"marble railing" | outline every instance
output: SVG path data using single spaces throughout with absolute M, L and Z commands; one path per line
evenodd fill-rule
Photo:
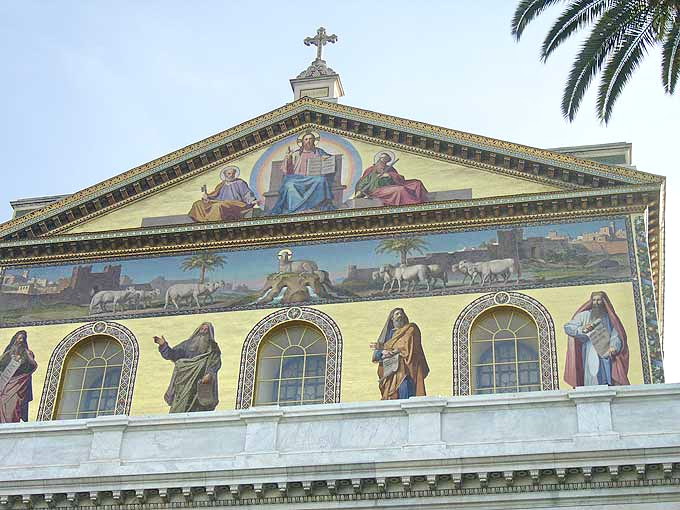
M 368 507 L 392 495 L 412 498 L 481 497 L 490 492 L 517 491 L 534 495 L 569 487 L 593 494 L 618 488 L 628 499 L 652 494 L 656 501 L 680 501 L 680 384 L 621 387 L 591 387 L 574 390 L 463 397 L 422 397 L 407 400 L 278 408 L 265 407 L 234 411 L 139 417 L 115 416 L 86 420 L 7 424 L 0 426 L 0 506 L 19 508 L 91 504 L 170 503 L 190 506 L 198 501 L 229 506 L 228 502 L 280 498 L 274 502 L 336 501 L 327 508 L 339 508 L 342 494 L 358 508 L 364 499 Z

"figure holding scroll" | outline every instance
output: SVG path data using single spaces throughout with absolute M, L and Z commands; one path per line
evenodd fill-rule
M 24 421 L 28 421 L 28 407 L 33 398 L 32 389 L 32 375 L 38 367 L 33 354 L 28 348 L 26 331 L 22 330 L 15 333 L 0 358 L 0 423 L 6 423 Z
M 304 133 L 298 139 L 299 148 L 293 151 L 289 148 L 284 160 L 284 168 L 285 174 L 279 192 L 278 200 L 270 212 L 272 214 L 289 214 L 312 210 L 321 211 L 334 209 L 330 180 L 335 172 L 335 159 L 324 150 L 315 146 L 319 139 L 319 134 L 309 131 Z
M 626 333 L 620 320 L 616 314 L 610 300 L 605 292 L 593 292 L 589 301 L 578 309 L 571 320 L 564 325 L 564 330 L 569 337 L 564 375 L 564 380 L 573 387 L 593 385 L 630 385 L 627 375 L 629 363 L 629 356 Z
M 410 322 L 402 307 L 391 311 L 379 338 L 376 342 L 369 345 L 373 352 L 372 361 L 378 364 L 379 389 L 383 400 L 404 399 L 414 396 L 426 396 L 425 379 L 429 373 L 429 369 L 421 343 L 421 334 L 417 325 Z

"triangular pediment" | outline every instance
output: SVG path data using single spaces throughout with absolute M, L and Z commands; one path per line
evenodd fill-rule
M 136 168 L 0 226 L 0 234 L 6 240 L 63 234 L 152 228 L 175 225 L 273 218 L 292 214 L 383 207 L 399 207 L 442 202 L 471 202 L 494 197 L 532 196 L 580 190 L 662 183 L 662 178 L 630 169 L 608 166 L 560 154 L 308 98 L 303 98 L 276 110 Z M 311 153 L 301 154 L 299 139 L 306 131 L 316 134 Z M 231 180 L 229 168 L 237 167 L 238 178 Z M 378 162 L 384 153 L 385 168 Z

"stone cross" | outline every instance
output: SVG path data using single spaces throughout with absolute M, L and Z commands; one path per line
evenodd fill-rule
M 334 43 L 338 40 L 337 35 L 333 34 L 328 36 L 324 27 L 320 27 L 317 31 L 316 37 L 308 37 L 304 39 L 304 44 L 307 46 L 313 45 L 317 46 L 317 55 L 316 60 L 322 60 L 322 50 L 323 46 L 330 42 L 330 43 Z

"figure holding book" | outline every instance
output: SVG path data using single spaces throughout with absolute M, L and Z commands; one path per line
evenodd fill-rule
M 33 398 L 32 387 L 32 375 L 38 367 L 33 353 L 28 347 L 26 331 L 21 330 L 14 334 L 0 358 L 0 423 L 7 423 L 23 421 L 28 421 L 28 407 Z
M 289 147 L 284 159 L 283 169 L 285 173 L 277 201 L 270 213 L 275 214 L 289 214 L 312 210 L 321 211 L 334 209 L 330 180 L 335 172 L 335 161 L 334 157 L 315 145 L 319 140 L 319 134 L 309 131 L 302 134 L 298 139 L 299 147 L 293 151 Z
M 578 309 L 571 320 L 564 325 L 564 329 L 569 338 L 564 374 L 564 380 L 573 387 L 593 385 L 630 385 L 627 375 L 629 364 L 629 355 L 626 332 L 609 299 L 605 292 L 593 292 L 589 301 Z
M 379 200 L 385 205 L 391 206 L 421 204 L 428 200 L 428 192 L 423 183 L 417 179 L 407 179 L 397 172 L 394 166 L 398 160 L 393 152 L 388 150 L 383 150 L 375 155 L 373 164 L 364 171 L 355 188 L 355 197 L 359 198 L 364 197 Z
M 425 379 L 429 373 L 429 369 L 421 343 L 421 334 L 417 325 L 410 322 L 402 307 L 391 310 L 383 329 L 377 341 L 368 345 L 373 351 L 372 361 L 378 364 L 379 387 L 382 400 L 405 399 L 414 396 L 426 396 Z

